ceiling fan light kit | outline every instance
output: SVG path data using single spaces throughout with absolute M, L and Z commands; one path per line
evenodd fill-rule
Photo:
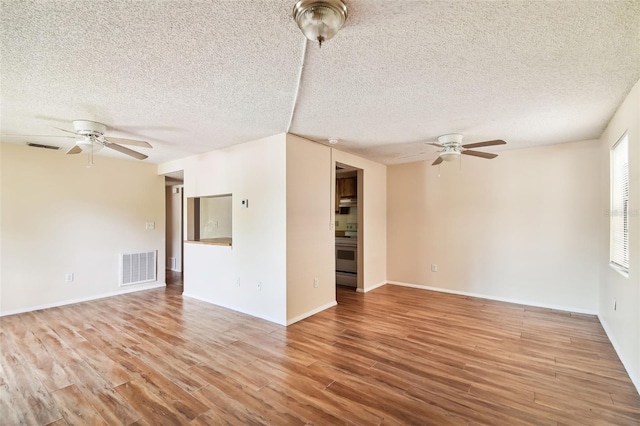
M 449 151 L 444 151 L 440 154 L 440 158 L 445 161 L 448 162 L 454 161 L 456 159 L 460 157 L 460 152 L 453 150 L 447 150 Z
M 90 152 L 95 153 L 99 151 L 103 148 L 102 144 L 98 143 L 94 143 L 90 136 L 85 136 L 83 139 L 76 142 L 76 146 L 80 148 L 83 152 Z M 66 152 L 69 153 L 71 152 Z
M 343 0 L 300 0 L 294 5 L 293 12 L 293 18 L 307 39 L 318 42 L 321 48 L 323 42 L 331 39 L 342 27 L 348 16 L 347 7 Z

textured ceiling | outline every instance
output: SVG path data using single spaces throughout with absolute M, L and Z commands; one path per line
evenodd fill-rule
M 469 142 L 500 138 L 508 142 L 506 149 L 597 138 L 640 75 L 640 1 L 474 1 L 347 0 L 349 15 L 345 27 L 321 48 L 309 42 L 291 132 L 325 143 L 328 137 L 340 138 L 339 148 L 388 164 L 435 157 L 435 148 L 421 144 L 444 133 L 461 132 Z M 155 149 L 135 148 L 150 156 L 147 162 L 158 163 L 287 131 L 294 102 L 304 39 L 290 15 L 295 0 L 213 1 L 6 1 L 1 2 L 1 134 L 61 134 L 53 126 L 71 129 L 71 119 L 89 119 L 105 123 L 114 137 L 149 140 Z M 2 136 L 2 141 L 20 143 L 30 141 L 71 147 L 73 139 Z M 404 157 L 425 151 L 425 156 Z

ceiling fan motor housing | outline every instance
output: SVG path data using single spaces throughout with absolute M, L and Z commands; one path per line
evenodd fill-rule
M 102 136 L 106 131 L 106 127 L 104 124 L 92 121 L 86 120 L 74 120 L 73 123 L 74 128 L 78 134 L 89 136 Z
M 448 134 L 437 137 L 440 144 L 445 146 L 445 147 L 449 146 L 453 146 L 460 145 L 462 142 L 463 134 L 453 133 L 452 134 Z

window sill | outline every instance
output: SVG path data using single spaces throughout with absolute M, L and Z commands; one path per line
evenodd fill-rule
M 232 246 L 232 239 L 230 238 L 206 238 L 208 239 L 192 240 L 185 240 L 186 243 L 202 244 L 209 245 L 228 246 Z
M 627 268 L 625 268 L 613 263 L 609 263 L 609 266 L 621 275 L 626 278 L 630 277 L 629 276 L 629 273 Z

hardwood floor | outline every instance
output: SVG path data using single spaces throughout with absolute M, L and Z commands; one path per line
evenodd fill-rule
M 451 424 L 534 425 L 640 425 L 640 399 L 596 317 L 574 314 L 387 285 L 363 295 L 341 288 L 338 292 L 339 305 L 287 328 L 181 296 L 179 280 L 166 288 L 1 318 L 0 409 L 2 424 L 133 424 L 137 425 L 214 424 L 359 424 L 446 425 Z

